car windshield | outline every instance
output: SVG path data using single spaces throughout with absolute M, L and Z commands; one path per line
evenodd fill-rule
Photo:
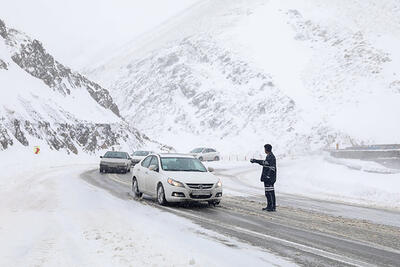
M 191 151 L 189 152 L 192 153 L 201 153 L 203 149 L 204 148 L 198 148 L 194 149 Z
M 126 159 L 127 157 L 126 158 L 126 153 L 122 152 L 112 152 L 110 151 L 105 153 L 104 158 L 113 158 Z
M 199 160 L 194 158 L 178 157 L 161 157 L 161 165 L 163 170 L 166 171 L 184 171 L 203 172 L 207 172 L 207 170 L 204 166 Z
M 133 156 L 145 156 L 149 155 L 149 152 L 147 151 L 137 151 L 133 153 Z

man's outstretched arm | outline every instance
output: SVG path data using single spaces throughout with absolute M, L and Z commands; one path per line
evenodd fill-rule
M 265 167 L 269 167 L 271 165 L 267 162 L 269 161 L 264 160 L 250 159 L 251 164 L 252 163 L 256 163 Z

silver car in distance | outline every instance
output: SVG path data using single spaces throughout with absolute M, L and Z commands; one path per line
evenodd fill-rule
M 142 160 L 147 156 L 150 154 L 155 153 L 151 151 L 135 151 L 131 156 L 132 166 L 134 166 Z
M 160 205 L 165 205 L 169 202 L 180 202 L 191 201 L 202 202 L 204 201 L 214 205 L 218 205 L 222 197 L 222 185 L 221 180 L 216 177 L 212 174 L 212 168 L 206 169 L 199 159 L 187 154 L 153 154 L 148 156 L 135 166 L 132 171 L 133 175 L 132 180 L 132 192 L 134 196 L 139 197 L 145 194 L 155 198 Z
M 112 172 L 112 171 L 125 173 L 130 172 L 131 164 L 131 160 L 128 154 L 129 153 L 117 151 L 107 151 L 104 156 L 100 156 L 100 159 L 101 158 L 99 171 L 102 172 Z
M 192 155 L 196 158 L 197 158 L 201 161 L 219 161 L 221 157 L 219 152 L 212 148 L 196 148 L 191 151 L 190 150 L 190 155 Z

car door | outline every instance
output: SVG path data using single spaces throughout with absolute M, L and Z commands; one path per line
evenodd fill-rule
M 210 149 L 210 154 L 209 152 L 210 156 L 210 160 L 215 160 L 215 158 L 217 155 L 217 153 L 215 149 Z
M 204 151 L 204 160 L 208 161 L 211 160 L 210 151 L 210 149 L 206 148 Z
M 131 162 L 132 164 L 131 159 L 131 158 L 129 154 L 125 152 L 126 157 L 128 166 L 129 166 L 130 169 L 131 166 Z
M 152 156 L 148 171 L 148 178 L 146 181 L 146 188 L 150 195 L 156 196 L 156 185 L 159 180 L 159 166 L 158 157 L 156 156 Z
M 202 149 L 199 153 L 198 159 L 199 158 L 201 157 L 204 162 L 206 159 L 206 152 L 205 154 L 206 149 Z
M 139 188 L 140 191 L 143 192 L 147 193 L 146 180 L 147 182 L 148 176 L 148 168 L 150 164 L 152 157 L 153 156 L 149 156 L 145 158 L 138 167 L 137 170 L 136 177 L 138 182 Z

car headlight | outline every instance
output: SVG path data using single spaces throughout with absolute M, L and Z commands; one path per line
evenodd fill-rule
M 182 183 L 178 181 L 173 180 L 172 178 L 168 178 L 167 182 L 171 185 L 174 186 L 180 187 L 184 187 L 183 183 Z
M 216 184 L 216 188 L 222 187 L 222 183 L 220 179 Z

